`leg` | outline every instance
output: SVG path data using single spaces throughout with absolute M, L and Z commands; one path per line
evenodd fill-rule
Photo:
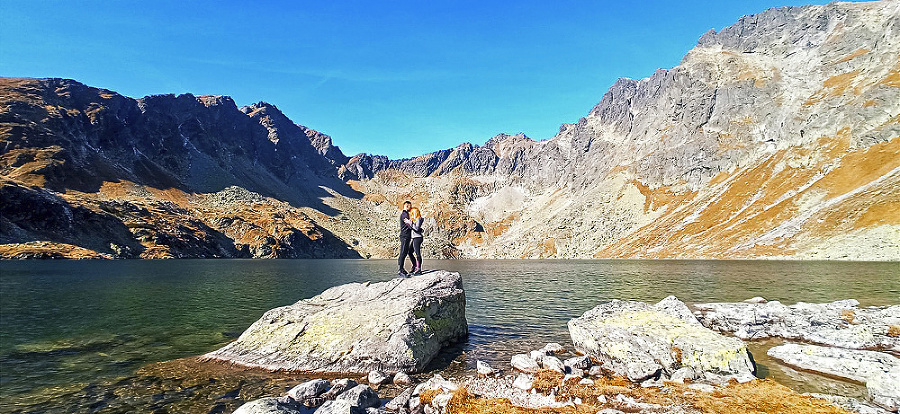
M 416 258 L 416 263 L 415 270 L 416 274 L 421 272 L 422 265 L 422 261 L 421 246 L 424 239 L 420 237 L 412 238 L 412 250 Z
M 415 240 L 410 238 L 408 246 L 408 256 L 411 263 L 411 273 L 415 270 L 417 262 L 415 257 L 414 254 L 413 244 L 412 240 Z
M 405 261 L 406 257 L 410 254 L 410 243 L 408 238 L 402 237 L 400 239 L 400 252 L 398 258 L 398 274 L 406 274 L 405 267 Z

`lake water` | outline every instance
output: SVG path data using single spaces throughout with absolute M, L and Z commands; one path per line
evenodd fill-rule
M 154 363 L 193 356 L 213 350 L 234 339 L 267 310 L 316 295 L 331 286 L 351 282 L 390 280 L 396 262 L 391 260 L 170 260 L 162 261 L 48 261 L 0 262 L 0 412 L 117 412 L 121 411 L 192 412 L 225 412 L 242 400 L 284 385 L 269 378 L 242 377 L 235 391 L 213 396 L 218 391 L 202 392 L 212 384 L 224 384 L 227 373 L 205 372 L 202 384 L 192 380 L 168 381 L 166 375 L 177 370 L 198 371 L 194 368 Z M 425 266 L 460 272 L 465 284 L 470 337 L 462 347 L 462 357 L 455 360 L 459 370 L 472 369 L 476 358 L 491 362 L 495 367 L 508 366 L 509 356 L 553 342 L 569 343 L 566 321 L 611 298 L 655 302 L 671 294 L 686 302 L 739 301 L 756 296 L 784 302 L 825 302 L 854 297 L 864 306 L 900 304 L 900 263 L 735 261 L 658 261 L 636 260 L 594 261 L 464 260 L 458 261 L 432 261 Z M 763 376 L 769 376 L 802 391 L 844 388 L 838 392 L 854 394 L 854 386 L 779 367 L 761 355 L 768 343 L 751 345 Z

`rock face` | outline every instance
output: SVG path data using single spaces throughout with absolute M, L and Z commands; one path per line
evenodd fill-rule
M 678 66 L 639 80 L 619 79 L 584 118 L 563 126 L 553 139 L 538 142 L 521 135 L 498 135 L 481 146 L 467 144 L 409 159 L 391 160 L 383 157 L 356 156 L 345 167 L 371 199 L 396 201 L 405 194 L 422 194 L 427 216 L 436 216 L 447 233 L 441 233 L 463 257 L 587 258 L 591 257 L 724 258 L 783 257 L 833 259 L 900 259 L 900 221 L 896 216 L 900 172 L 900 71 L 900 9 L 896 2 L 884 1 L 774 9 L 742 18 L 731 27 L 704 35 Z
M 465 314 L 465 296 L 460 275 L 441 270 L 419 277 L 394 279 L 388 282 L 343 285 L 328 289 L 318 296 L 287 306 L 270 310 L 244 332 L 237 340 L 205 357 L 273 370 L 284 370 L 329 373 L 367 373 L 374 370 L 389 372 L 420 372 L 444 345 L 464 339 L 468 332 Z
M 1 79 L 0 87 L 0 144 L 0 244 L 23 246 L 38 241 L 77 246 L 108 257 L 133 258 L 210 257 L 273 257 L 296 258 L 360 256 L 344 242 L 317 224 L 307 213 L 334 214 L 320 199 L 328 194 L 320 185 L 353 197 L 355 192 L 337 178 L 334 167 L 319 151 L 341 160 L 328 137 L 289 121 L 275 106 L 262 103 L 239 109 L 230 98 L 221 96 L 163 95 L 134 99 L 65 79 Z M 17 249 L 9 248 L 4 257 L 14 256 Z
M 671 376 L 678 368 L 689 367 L 699 373 L 704 372 L 741 378 L 751 378 L 755 369 L 741 340 L 720 335 L 702 326 L 692 314 L 684 303 L 671 296 L 654 305 L 638 302 L 615 300 L 587 311 L 581 317 L 568 321 L 569 332 L 577 350 L 602 362 L 602 367 L 618 375 L 626 376 L 634 382 L 661 375 Z
M 864 384 L 871 379 L 896 369 L 900 369 L 900 359 L 882 352 L 846 349 L 811 345 L 787 344 L 770 348 L 768 355 L 778 359 L 787 364 L 801 368 L 853 380 Z
M 697 318 L 706 326 L 712 329 L 733 334 L 739 338 L 754 339 L 777 337 L 845 348 L 856 349 L 883 350 L 900 352 L 900 304 L 884 308 L 859 308 L 856 300 L 850 299 L 828 303 L 799 303 L 788 306 L 776 301 L 761 303 L 708 303 L 695 305 Z

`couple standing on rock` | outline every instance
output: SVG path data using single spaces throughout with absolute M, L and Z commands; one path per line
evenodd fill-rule
M 423 220 L 420 210 L 412 206 L 410 201 L 403 202 L 403 209 L 400 215 L 400 253 L 398 259 L 398 275 L 407 276 L 410 274 L 417 275 L 421 274 L 422 257 L 421 252 L 421 245 L 423 241 L 423 233 L 422 226 Z M 405 269 L 405 260 L 408 255 L 413 265 L 412 271 L 408 273 Z

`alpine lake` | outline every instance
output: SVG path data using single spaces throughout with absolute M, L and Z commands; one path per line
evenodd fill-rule
M 0 413 L 35 412 L 171 412 L 211 413 L 228 412 L 253 399 L 278 394 L 305 379 L 289 373 L 271 373 L 197 361 L 196 357 L 234 340 L 267 310 L 313 296 L 330 287 L 350 282 L 385 281 L 395 277 L 395 260 L 199 260 L 121 261 L 0 261 Z M 510 357 L 555 341 L 571 349 L 566 321 L 610 299 L 656 302 L 671 294 L 688 303 L 735 302 L 758 296 L 788 304 L 855 299 L 863 306 L 886 306 L 900 303 L 900 262 L 608 260 L 426 260 L 425 269 L 444 269 L 461 273 L 467 297 L 468 340 L 433 361 L 433 370 L 455 378 L 473 374 L 476 359 L 508 372 Z M 765 351 L 779 340 L 749 342 L 759 377 L 773 378 L 799 392 L 821 392 L 855 396 L 865 395 L 864 386 L 791 369 L 768 358 Z

